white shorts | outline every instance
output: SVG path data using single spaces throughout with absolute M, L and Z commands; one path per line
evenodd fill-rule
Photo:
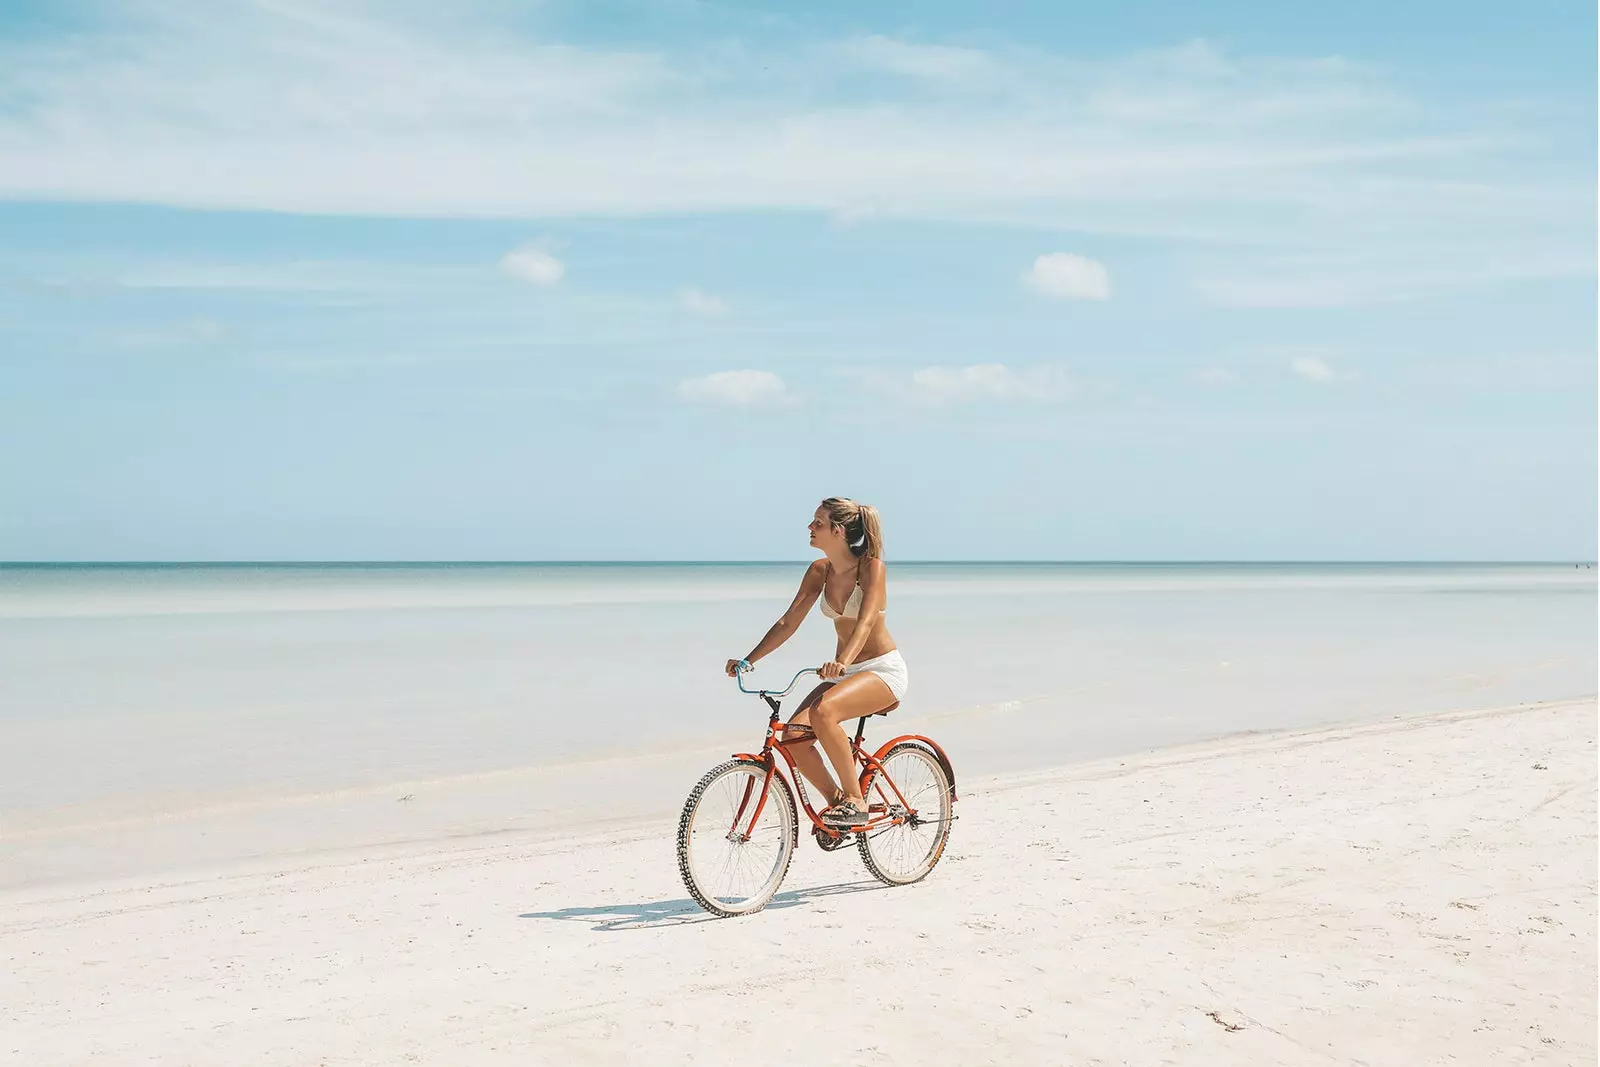
M 863 672 L 873 673 L 884 681 L 897 701 L 903 700 L 909 683 L 907 666 L 899 650 L 895 649 L 881 656 L 856 662 L 843 667 L 843 677 Z

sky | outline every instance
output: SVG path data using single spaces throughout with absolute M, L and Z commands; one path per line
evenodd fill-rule
M 1594 560 L 1596 553 L 1596 13 L 1593 3 L 1010 3 L 392 2 L 7 0 L 0 8 L 0 560 L 804 559 L 810 512 L 824 495 L 848 495 L 880 508 L 889 559 Z

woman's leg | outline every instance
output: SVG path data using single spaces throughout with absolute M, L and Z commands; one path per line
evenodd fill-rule
M 842 679 L 824 693 L 809 714 L 810 724 L 839 777 L 843 800 L 853 802 L 862 810 L 866 810 L 849 738 L 841 722 L 876 713 L 895 703 L 895 697 L 885 682 L 875 674 L 865 671 Z
M 785 746 L 803 775 L 819 792 L 823 808 L 831 805 L 839 794 L 839 787 L 834 781 L 814 741 Z M 793 724 L 810 726 L 809 714 L 833 683 L 826 683 L 815 689 L 803 700 L 799 709 L 788 721 Z

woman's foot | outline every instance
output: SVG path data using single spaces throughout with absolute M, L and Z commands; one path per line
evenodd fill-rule
M 848 828 L 865 824 L 868 819 L 867 806 L 863 798 L 854 799 L 842 798 L 820 814 L 820 819 L 827 825 L 834 828 Z

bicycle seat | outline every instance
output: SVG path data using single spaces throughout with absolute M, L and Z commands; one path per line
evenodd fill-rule
M 898 700 L 887 707 L 879 711 L 866 716 L 862 716 L 861 718 L 886 715 L 891 712 L 897 709 L 900 705 Z

